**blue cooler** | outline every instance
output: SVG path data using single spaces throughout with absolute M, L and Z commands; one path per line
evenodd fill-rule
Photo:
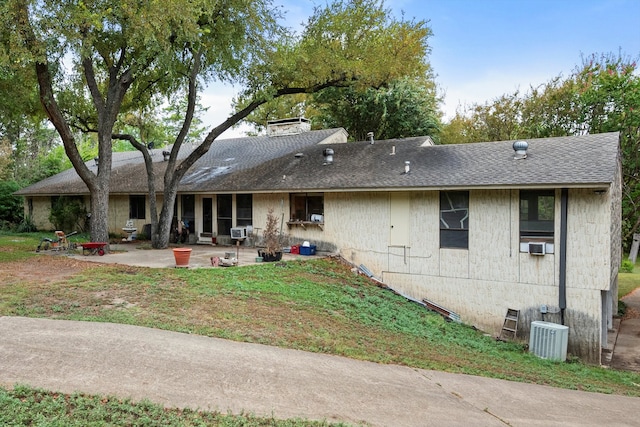
M 299 248 L 300 254 L 301 255 L 307 255 L 305 256 L 315 255 L 316 253 L 316 245 L 312 245 L 308 246 L 302 246 Z

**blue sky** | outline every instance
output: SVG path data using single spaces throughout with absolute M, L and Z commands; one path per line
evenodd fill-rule
M 559 75 L 567 76 L 591 54 L 618 53 L 637 59 L 640 55 L 640 0 L 388 0 L 384 3 L 398 16 L 403 12 L 405 17 L 428 21 L 433 33 L 430 42 L 432 49 L 429 59 L 436 75 L 436 81 L 446 97 L 442 110 L 448 118 L 453 116 L 457 106 L 490 101 L 504 94 L 516 91 L 527 92 L 530 86 L 538 86 Z M 208 125 L 217 125 L 231 113 L 230 99 L 234 94 L 233 88 L 216 87 L 206 91 L 202 104 L 210 106 L 210 111 L 204 118 Z M 294 26 L 302 22 L 315 6 L 324 2 L 309 0 L 280 0 L 288 12 L 288 19 Z M 242 128 L 226 132 L 223 137 L 239 136 L 244 132 Z

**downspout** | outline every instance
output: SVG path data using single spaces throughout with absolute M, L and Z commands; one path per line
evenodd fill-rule
M 559 271 L 559 304 L 561 316 L 561 324 L 565 325 L 566 293 L 566 261 L 567 239 L 567 221 L 568 191 L 567 187 L 561 190 L 560 235 L 560 248 Z

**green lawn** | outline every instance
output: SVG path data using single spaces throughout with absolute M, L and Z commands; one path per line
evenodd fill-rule
M 618 293 L 620 299 L 640 286 L 640 257 L 637 258 L 634 268 L 632 273 L 620 273 L 618 276 Z
M 632 373 L 585 365 L 573 359 L 565 363 L 542 360 L 528 353 L 522 343 L 504 343 L 465 325 L 450 322 L 350 271 L 349 267 L 335 260 L 327 259 L 247 266 L 234 269 L 155 269 L 85 263 L 66 256 L 35 255 L 33 251 L 40 238 L 35 235 L 0 235 L 0 263 L 10 271 L 28 262 L 27 274 L 39 269 L 54 271 L 48 263 L 58 263 L 57 271 L 72 271 L 70 276 L 46 281 L 46 285 L 36 278 L 25 280 L 25 274 L 9 274 L 0 290 L 0 315 L 24 316 L 124 323 L 344 356 L 358 359 L 541 384 L 565 388 L 640 397 L 640 375 Z M 637 271 L 620 277 L 620 287 L 628 290 L 640 286 L 640 275 Z
M 161 406 L 147 401 L 137 402 L 110 397 L 84 395 L 79 393 L 68 395 L 36 389 L 21 384 L 10 390 L 0 387 L 0 426 L 87 427 L 122 426 L 137 427 L 194 427 L 198 426 L 239 427 L 308 427 L 341 426 L 345 424 L 297 419 L 282 420 L 256 417 L 250 414 L 239 415 L 223 414 L 216 412 L 204 412 L 185 409 L 167 409 Z

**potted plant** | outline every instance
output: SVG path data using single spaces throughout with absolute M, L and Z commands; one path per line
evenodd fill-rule
M 258 250 L 258 255 L 263 258 L 263 262 L 272 262 L 281 260 L 282 256 L 282 247 L 280 241 L 280 237 L 278 229 L 278 219 L 274 214 L 273 208 L 269 208 L 266 219 L 267 219 L 265 228 L 263 232 L 264 245 L 264 249 Z

